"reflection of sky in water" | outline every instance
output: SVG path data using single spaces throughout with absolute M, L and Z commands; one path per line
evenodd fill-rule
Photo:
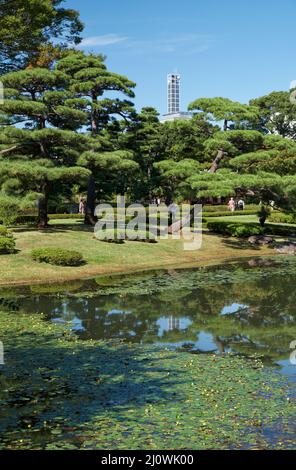
M 226 306 L 223 308 L 220 314 L 223 315 L 227 315 L 235 313 L 242 309 L 244 309 L 248 308 L 248 306 L 243 304 L 233 303 L 232 305 Z
M 110 310 L 107 315 L 109 316 L 114 315 L 129 315 L 133 312 L 125 310 L 112 309 L 114 310 Z
M 296 330 L 296 295 L 294 287 L 296 274 L 287 277 L 283 276 L 258 281 L 257 286 L 247 280 L 229 287 L 216 285 L 217 291 L 213 292 L 211 284 L 197 289 L 192 288 L 185 292 L 177 291 L 165 293 L 139 296 L 132 293 L 125 296 L 114 294 L 103 296 L 97 291 L 92 297 L 76 297 L 66 292 L 57 296 L 42 294 L 18 299 L 18 303 L 28 312 L 43 312 L 49 320 L 63 325 L 68 329 L 72 329 L 83 339 L 118 339 L 135 343 L 160 344 L 164 347 L 175 348 L 182 347 L 205 353 L 224 353 L 231 352 L 249 356 L 253 354 L 258 354 L 265 359 L 267 364 L 275 363 L 281 367 L 282 371 L 296 381 L 296 367 L 289 363 L 289 344 L 292 338 L 288 326 Z
M 195 348 L 205 352 L 208 351 L 216 351 L 217 349 L 217 344 L 214 342 L 212 334 L 204 332 L 200 332 L 198 336 L 198 339 L 195 344 Z
M 172 331 L 176 329 L 180 331 L 185 330 L 192 324 L 192 321 L 188 318 L 185 317 L 179 318 L 171 316 L 169 317 L 162 317 L 157 320 L 157 324 L 159 328 L 158 332 L 158 336 L 161 337 L 163 336 L 165 332 Z
M 69 326 L 69 328 L 75 331 L 83 331 L 84 329 L 82 322 L 83 321 L 76 317 L 75 317 L 69 321 L 66 320 L 62 318 L 53 318 L 52 321 L 53 322 L 58 324 L 62 324 L 68 326 Z
M 283 360 L 276 362 L 281 368 L 282 373 L 289 376 L 290 379 L 294 382 L 296 382 L 296 365 L 293 365 L 288 358 L 287 360 Z
M 164 342 L 166 343 L 160 342 L 155 343 L 164 347 L 173 348 L 180 348 L 185 346 L 183 345 L 189 345 L 190 347 L 189 349 L 207 353 L 207 352 L 216 354 L 220 352 L 212 334 L 202 331 L 197 335 L 197 341 L 192 341 Z M 231 352 L 231 348 L 225 347 L 223 352 L 227 353 Z

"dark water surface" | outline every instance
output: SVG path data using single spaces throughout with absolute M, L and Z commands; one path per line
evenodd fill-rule
M 81 339 L 111 339 L 144 344 L 155 344 L 170 348 L 185 349 L 194 353 L 217 353 L 222 354 L 231 352 L 249 357 L 255 355 L 259 356 L 266 365 L 274 365 L 278 367 L 294 381 L 296 381 L 296 366 L 291 364 L 290 358 L 292 341 L 296 340 L 296 261 L 292 258 L 283 258 L 263 260 L 257 259 L 206 269 L 177 270 L 150 272 L 134 276 L 121 276 L 101 277 L 93 280 L 56 285 L 23 287 L 13 289 L 0 287 L 0 303 L 7 305 L 13 310 L 21 309 L 29 313 L 44 313 L 48 321 L 65 324 L 79 335 Z

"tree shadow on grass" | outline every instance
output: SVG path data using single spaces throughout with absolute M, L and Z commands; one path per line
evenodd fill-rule
M 240 239 L 241 240 L 227 239 L 223 239 L 222 241 L 224 245 L 225 245 L 230 248 L 242 250 L 247 250 L 260 251 L 260 246 L 256 245 L 253 245 L 246 240 Z
M 47 228 L 43 229 L 39 229 L 36 227 L 17 227 L 13 228 L 14 233 L 36 232 L 48 234 L 64 232 L 86 232 L 93 233 L 94 229 L 94 226 L 92 226 L 81 224 L 75 225 L 77 224 L 58 224 L 54 225 L 49 225 Z
M 108 434 L 116 425 L 119 429 L 117 440 L 125 439 L 120 429 L 129 418 L 127 414 L 131 407 L 135 412 L 130 419 L 137 426 L 137 411 L 144 406 L 153 406 L 162 403 L 169 403 L 173 400 L 182 400 L 182 385 L 184 378 L 183 372 L 174 365 L 173 353 L 164 352 L 160 355 L 153 349 L 131 346 L 120 343 L 115 344 L 74 342 L 68 346 L 66 340 L 62 338 L 62 346 L 52 341 L 52 337 L 44 337 L 36 343 L 36 335 L 30 331 L 20 334 L 21 344 L 12 345 L 6 349 L 6 364 L 0 377 L 8 392 L 2 396 L 2 415 L 0 429 L 0 448 L 10 448 L 10 443 L 20 438 L 31 448 L 43 448 L 52 443 L 61 447 L 73 445 L 79 448 L 87 438 L 82 436 L 87 431 L 95 434 L 93 427 L 99 426 L 104 437 L 101 436 L 106 445 L 109 441 Z M 143 409 L 140 414 L 142 419 Z

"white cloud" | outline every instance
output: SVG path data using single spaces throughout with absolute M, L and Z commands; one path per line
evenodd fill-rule
M 108 34 L 100 36 L 89 37 L 84 39 L 79 46 L 81 48 L 88 48 L 101 47 L 113 45 L 117 45 L 121 48 L 121 52 L 125 52 L 134 55 L 169 54 L 197 55 L 202 53 L 213 47 L 217 40 L 213 36 L 204 34 L 189 33 L 183 34 L 170 34 L 163 34 L 145 39 L 140 39 L 130 38 L 116 34 Z
M 122 45 L 131 52 L 135 54 L 156 54 L 160 53 L 171 54 L 181 53 L 184 55 L 191 55 L 203 53 L 215 45 L 215 39 L 212 35 L 193 34 L 177 34 L 163 35 L 145 40 L 129 40 Z
M 121 36 L 117 34 L 106 34 L 106 35 L 90 37 L 83 39 L 81 43 L 80 42 L 80 47 L 92 47 L 105 46 L 120 43 L 128 39 L 126 38 L 128 37 Z

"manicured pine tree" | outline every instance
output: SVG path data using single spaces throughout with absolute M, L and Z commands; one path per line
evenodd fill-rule
M 259 111 L 257 107 L 247 105 L 232 101 L 226 98 L 216 97 L 218 98 L 201 98 L 196 100 L 189 105 L 188 109 L 197 112 L 199 116 L 204 118 L 211 122 L 223 122 L 223 131 L 226 132 L 231 129 L 238 128 L 246 129 L 250 126 L 252 128 L 259 122 Z M 213 148 L 216 148 L 216 155 L 209 170 L 211 172 L 217 171 L 220 162 L 230 149 L 227 145 L 226 150 L 223 146 L 219 147 L 220 140 L 213 139 L 215 140 L 211 143 Z
M 87 177 L 89 173 L 87 169 L 77 166 L 77 160 L 88 145 L 88 139 L 75 131 L 83 126 L 87 121 L 87 115 L 84 110 L 84 103 L 74 97 L 68 89 L 68 77 L 61 72 L 44 69 L 27 69 L 22 71 L 9 73 L 0 78 L 5 87 L 5 99 L 1 109 L 10 120 L 10 124 L 1 128 L 0 135 L 0 181 L 2 194 L 18 196 L 22 198 L 29 194 L 38 198 L 38 226 L 42 228 L 46 227 L 48 222 L 48 200 L 53 187 L 58 188 L 61 182 L 75 182 Z
M 134 152 L 135 159 L 139 166 L 139 169 L 135 176 L 133 187 L 133 196 L 138 200 L 142 199 L 151 200 L 153 191 L 157 185 L 157 175 L 154 168 L 154 163 L 165 157 L 161 152 L 161 147 L 160 143 L 161 135 L 161 129 L 162 125 L 159 121 L 159 114 L 153 107 L 144 107 L 139 114 L 135 114 L 126 129 L 124 136 L 126 146 Z
M 86 55 L 80 51 L 66 57 L 58 63 L 56 69 L 69 77 L 71 91 L 78 98 L 84 101 L 87 114 L 87 127 L 93 142 L 92 148 L 83 153 L 78 163 L 91 170 L 88 182 L 87 204 L 85 222 L 89 224 L 95 224 L 94 214 L 97 196 L 101 185 L 105 178 L 107 173 L 114 172 L 118 174 L 131 171 L 138 166 L 132 159 L 131 153 L 114 147 L 111 141 L 103 137 L 103 131 L 115 115 L 127 120 L 134 111 L 132 103 L 125 99 L 105 97 L 107 92 L 115 92 L 125 95 L 130 98 L 134 97 L 133 89 L 136 85 L 124 76 L 108 71 L 102 55 Z

